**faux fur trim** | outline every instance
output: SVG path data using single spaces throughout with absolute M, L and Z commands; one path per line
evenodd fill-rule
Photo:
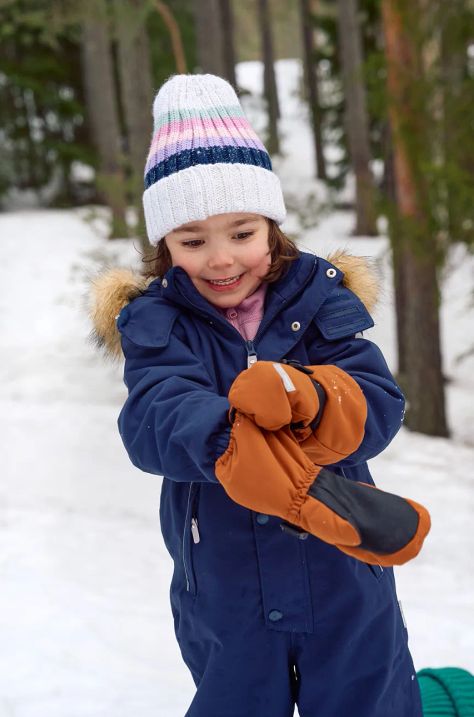
M 89 336 L 91 343 L 103 351 L 108 358 L 117 359 L 122 356 L 120 334 L 116 326 L 116 320 L 122 308 L 143 293 L 152 279 L 146 279 L 138 273 L 128 269 L 120 268 L 112 268 L 92 279 L 88 311 L 90 320 L 92 324 L 92 330 Z
M 114 268 L 105 271 L 91 281 L 88 312 L 92 327 L 89 340 L 110 358 L 116 360 L 122 357 L 120 337 L 115 321 L 123 307 L 138 296 L 142 294 L 153 279 L 146 279 L 138 273 L 128 269 Z M 373 260 L 348 254 L 344 251 L 338 251 L 326 257 L 328 261 L 344 273 L 343 284 L 357 295 L 370 313 L 373 311 L 378 297 L 380 284 Z
M 344 273 L 343 284 L 354 293 L 358 296 L 370 314 L 372 313 L 376 305 L 380 292 L 380 279 L 376 267 L 375 260 L 372 258 L 351 255 L 343 250 L 340 250 L 327 256 L 327 261 L 335 266 Z

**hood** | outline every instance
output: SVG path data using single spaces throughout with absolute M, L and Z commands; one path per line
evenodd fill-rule
M 116 360 L 122 357 L 120 334 L 116 325 L 116 320 L 122 309 L 135 298 L 143 294 L 155 277 L 146 279 L 139 273 L 125 268 L 112 268 L 101 273 L 91 281 L 88 312 L 92 327 L 89 340 L 108 357 Z M 344 251 L 338 251 L 328 256 L 326 260 L 343 272 L 343 285 L 354 292 L 365 306 L 370 314 L 374 308 L 379 294 L 379 281 L 373 260 L 365 257 L 353 256 Z

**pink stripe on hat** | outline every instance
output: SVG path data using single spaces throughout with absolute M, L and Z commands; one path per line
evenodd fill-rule
M 208 135 L 205 139 L 194 135 L 184 138 L 178 135 L 175 141 L 156 147 L 152 146 L 146 163 L 145 172 L 152 166 L 163 160 L 168 158 L 174 154 L 184 150 L 199 147 L 222 146 L 241 146 L 254 148 L 260 150 L 264 149 L 262 143 L 249 138 L 243 138 L 239 135 L 241 141 L 236 142 L 235 137 L 229 134 L 221 135 L 217 133 L 212 133 L 212 135 Z
M 206 135 L 208 130 L 220 132 L 227 130 L 233 131 L 240 130 L 248 135 L 253 137 L 258 140 L 257 135 L 247 120 L 238 117 L 230 119 L 228 118 L 203 119 L 197 118 L 187 120 L 173 121 L 162 126 L 154 135 L 152 139 L 152 145 L 162 137 L 166 137 L 173 133 L 179 134 L 189 131 L 201 134 Z

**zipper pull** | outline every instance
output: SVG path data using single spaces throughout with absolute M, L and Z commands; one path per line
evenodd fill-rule
M 191 531 L 194 543 L 196 544 L 200 542 L 200 536 L 198 526 L 197 519 L 193 517 L 191 520 Z
M 257 362 L 258 358 L 252 341 L 247 339 L 246 344 L 247 352 L 248 356 L 247 361 L 247 367 L 250 368 L 253 364 Z

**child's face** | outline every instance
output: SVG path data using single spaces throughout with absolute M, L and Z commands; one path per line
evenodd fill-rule
M 199 292 L 210 302 L 222 308 L 235 306 L 252 293 L 261 284 L 261 279 L 267 272 L 271 262 L 271 256 L 268 243 L 269 226 L 267 221 L 262 215 L 247 213 L 227 213 L 212 216 L 205 220 L 190 222 L 169 233 L 165 238 L 166 244 L 170 252 L 173 266 L 179 266 L 184 269 Z M 240 278 L 227 285 L 213 285 L 209 280 L 229 279 L 240 275 Z

